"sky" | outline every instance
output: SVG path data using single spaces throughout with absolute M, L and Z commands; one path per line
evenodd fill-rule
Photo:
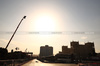
M 70 49 L 70 42 L 73 41 L 79 41 L 80 44 L 84 44 L 87 42 L 94 42 L 96 50 L 95 48 L 96 53 L 97 52 L 100 52 L 100 28 L 100 0 L 0 0 L 0 47 L 1 47 L 5 48 L 9 40 L 17 26 L 20 21 L 23 17 L 23 16 L 27 16 L 26 19 L 24 19 L 19 28 L 13 39 L 7 49 L 10 53 L 11 49 L 15 50 L 16 47 L 19 47 L 19 50 L 24 52 L 26 49 L 27 47 L 27 52 L 33 52 L 33 54 L 39 54 L 40 52 L 40 46 L 43 46 L 48 45 L 53 47 L 53 52 L 54 54 L 59 53 L 60 50 L 61 52 L 61 47 L 64 46 L 68 46 Z

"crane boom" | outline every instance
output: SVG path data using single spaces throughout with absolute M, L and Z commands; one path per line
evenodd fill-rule
M 6 49 L 7 49 L 10 43 L 16 32 L 23 20 L 24 18 L 25 20 L 26 16 L 24 16 L 19 23 L 13 34 L 10 39 L 7 45 L 6 44 Z

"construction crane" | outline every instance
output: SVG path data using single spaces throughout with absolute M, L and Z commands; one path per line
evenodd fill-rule
M 6 44 L 6 49 L 7 49 L 9 45 L 15 34 L 17 30 L 22 22 L 26 17 L 27 16 L 24 16 L 19 23 L 13 34 L 10 39 L 7 45 Z

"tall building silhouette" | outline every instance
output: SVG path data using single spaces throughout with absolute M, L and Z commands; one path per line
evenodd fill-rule
M 40 49 L 40 57 L 41 57 L 53 56 L 53 47 L 46 45 L 45 46 L 41 46 Z
M 59 53 L 71 55 L 72 54 L 78 57 L 83 57 L 84 58 L 95 55 L 95 50 L 94 43 L 92 42 L 88 42 L 83 45 L 78 43 L 80 42 L 77 41 L 72 41 L 71 43 L 70 41 L 71 48 L 69 48 L 66 46 L 62 46 L 62 52 Z

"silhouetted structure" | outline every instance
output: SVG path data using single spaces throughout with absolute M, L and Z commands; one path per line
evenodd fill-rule
M 76 58 L 85 58 L 90 56 L 94 56 L 95 54 L 95 50 L 94 43 L 93 42 L 89 42 L 85 43 L 85 45 L 78 44 L 80 43 L 76 41 L 73 41 L 70 43 L 71 47 L 71 48 L 66 47 L 68 46 L 62 46 L 62 52 L 59 53 L 66 54 L 70 55 L 68 54 L 72 55 L 72 54 L 76 56 Z
M 47 45 L 43 46 L 41 46 L 40 49 L 40 57 L 54 56 L 53 55 L 53 47 L 51 47 Z
M 19 23 L 13 34 L 10 39 L 6 47 L 5 48 L 7 49 L 10 43 L 14 36 L 16 32 L 23 20 L 24 18 L 25 20 L 26 16 L 24 16 Z
M 26 52 L 18 51 L 14 51 L 16 52 L 12 52 L 8 53 L 8 59 L 28 59 L 32 58 L 33 53 L 31 52 Z
M 2 60 L 7 59 L 8 53 L 7 49 L 3 48 L 0 47 L 0 60 Z
M 74 61 L 74 55 L 72 54 L 73 55 L 67 54 L 59 53 L 55 55 L 56 61 L 54 62 L 65 63 L 73 63 Z

